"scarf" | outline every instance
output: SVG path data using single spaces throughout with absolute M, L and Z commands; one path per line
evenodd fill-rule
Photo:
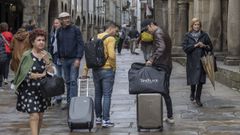
M 195 40 L 197 42 L 200 36 L 201 32 L 199 31 L 192 31 L 191 34 L 192 36 Z

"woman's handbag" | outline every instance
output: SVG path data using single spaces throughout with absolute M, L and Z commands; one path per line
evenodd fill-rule
M 40 89 L 42 93 L 43 97 L 51 97 L 58 96 L 64 94 L 65 88 L 64 79 L 62 77 L 54 76 L 48 76 L 48 75 L 40 81 Z

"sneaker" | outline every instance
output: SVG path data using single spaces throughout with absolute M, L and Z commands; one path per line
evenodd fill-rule
M 8 83 L 7 79 L 4 79 L 4 84 L 7 85 Z
M 173 117 L 169 118 L 164 118 L 164 122 L 165 121 L 171 124 L 174 124 L 175 122 Z
M 98 125 L 102 124 L 102 119 L 99 117 L 97 117 L 96 120 L 96 124 Z
M 109 121 L 111 120 L 104 121 L 106 120 L 103 120 L 102 127 L 106 128 L 109 127 L 113 127 L 114 125 L 115 124 Z

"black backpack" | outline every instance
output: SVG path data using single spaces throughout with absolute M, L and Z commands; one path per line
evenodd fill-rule
M 6 52 L 4 38 L 3 40 L 2 35 L 0 35 L 0 62 L 4 62 L 7 61 L 7 53 Z
M 110 36 L 111 35 L 106 35 L 101 39 L 97 38 L 90 41 L 86 43 L 84 47 L 85 49 L 85 54 L 86 64 L 88 68 L 92 68 L 94 69 L 99 68 L 105 65 L 107 58 L 106 56 L 105 58 L 104 47 L 104 40 Z

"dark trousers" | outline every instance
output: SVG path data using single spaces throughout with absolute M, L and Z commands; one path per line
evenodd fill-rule
M 7 62 L 0 62 L 0 87 L 2 87 L 3 78 L 5 67 L 5 63 Z
M 5 63 L 4 69 L 3 76 L 4 79 L 8 79 L 9 72 L 9 68 L 11 56 L 11 54 L 8 54 L 8 58 L 6 62 Z
M 167 112 L 167 117 L 169 118 L 173 117 L 173 116 L 172 101 L 170 96 L 170 92 L 169 92 L 165 94 L 162 94 L 163 97 L 165 101 Z M 169 90 L 170 84 L 170 80 L 171 70 L 169 70 L 167 76 L 168 84 L 167 85 Z M 168 69 L 167 67 L 166 69 Z
M 117 46 L 118 53 L 120 54 L 121 52 L 124 39 L 122 38 L 120 38 Z
M 195 85 L 191 85 L 191 94 L 193 94 L 193 97 L 194 95 L 196 100 L 200 101 L 201 99 L 202 88 L 203 84 L 202 83 Z M 195 91 L 196 91 L 196 95 L 195 95 Z M 197 89 L 198 90 L 196 90 L 196 89 Z

